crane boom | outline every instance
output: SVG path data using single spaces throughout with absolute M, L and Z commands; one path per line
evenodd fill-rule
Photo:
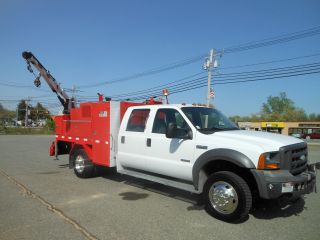
M 66 93 L 60 86 L 53 76 L 50 73 L 40 62 L 31 52 L 24 51 L 21 56 L 26 60 L 28 65 L 28 68 L 30 71 L 29 67 L 31 63 L 39 72 L 39 75 L 35 81 L 35 84 L 37 87 L 41 85 L 39 81 L 40 77 L 43 77 L 52 91 L 56 94 L 64 109 L 63 113 L 65 114 L 69 114 L 70 113 L 70 109 L 75 107 L 75 104 L 72 97 L 71 99 Z

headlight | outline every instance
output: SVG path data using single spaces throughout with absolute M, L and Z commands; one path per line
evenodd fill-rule
M 280 156 L 279 152 L 268 152 L 260 155 L 258 163 L 258 169 L 261 170 L 273 170 L 280 169 Z

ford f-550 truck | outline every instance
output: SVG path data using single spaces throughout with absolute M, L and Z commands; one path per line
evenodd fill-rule
M 70 157 L 70 167 L 74 167 L 75 174 L 79 177 L 84 178 L 94 175 L 94 165 L 102 165 L 115 168 L 120 173 L 157 182 L 196 193 L 202 194 L 208 211 L 216 218 L 226 221 L 233 221 L 242 219 L 249 213 L 252 203 L 253 193 L 264 199 L 274 199 L 286 195 L 292 197 L 296 197 L 313 192 L 316 184 L 315 165 L 308 165 L 308 152 L 306 143 L 296 138 L 271 133 L 239 130 L 238 127 L 216 109 L 189 105 L 146 105 L 129 107 L 130 103 L 116 103 L 111 101 L 98 103 L 82 104 L 79 109 L 71 109 L 71 118 L 65 116 L 59 116 L 55 118 L 57 126 L 55 146 L 57 154 L 69 153 Z
M 269 199 L 278 198 L 284 194 L 296 196 L 313 191 L 315 183 L 315 171 L 308 167 L 308 155 L 306 143 L 296 138 L 263 132 L 243 131 L 217 110 L 211 108 L 183 105 L 155 105 L 153 106 L 142 106 L 129 108 L 124 116 L 118 135 L 117 168 L 119 172 L 145 178 L 198 193 L 202 193 L 208 210 L 216 217 L 228 221 L 232 221 L 246 216 L 251 208 L 252 200 L 252 193 L 256 191 L 261 198 Z
M 38 68 L 39 74 L 35 82 L 38 87 L 40 75 L 45 78 L 52 91 L 56 93 L 64 108 L 64 114 L 53 117 L 56 124 L 56 138 L 50 148 L 50 155 L 69 154 L 69 165 L 78 177 L 85 178 L 93 176 L 97 165 L 116 169 L 120 173 L 157 182 L 203 195 L 207 210 L 216 218 L 226 221 L 232 221 L 239 220 L 247 216 L 251 208 L 253 195 L 266 199 L 275 199 L 284 196 L 295 198 L 314 191 L 316 180 L 316 165 L 308 163 L 308 153 L 307 144 L 300 139 L 271 133 L 239 130 L 237 126 L 216 109 L 191 105 L 163 105 L 151 99 L 145 103 L 119 102 L 105 100 L 99 94 L 99 101 L 82 103 L 77 108 L 73 99 L 68 97 L 52 76 L 38 61 L 30 52 L 24 52 L 23 57 Z

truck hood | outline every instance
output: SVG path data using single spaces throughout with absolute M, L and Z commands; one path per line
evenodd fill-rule
M 245 142 L 248 144 L 259 145 L 260 147 L 266 151 L 275 151 L 279 150 L 280 147 L 284 146 L 303 142 L 302 140 L 293 137 L 272 133 L 257 131 L 238 130 L 234 130 L 232 131 L 227 131 L 215 132 L 214 135 L 219 138 L 226 138 L 231 139 L 234 141 L 238 141 L 242 143 Z

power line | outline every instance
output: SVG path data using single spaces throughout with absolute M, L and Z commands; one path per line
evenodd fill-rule
M 205 55 L 201 55 L 199 56 L 193 57 L 193 58 L 180 61 L 175 63 L 169 64 L 156 68 L 142 72 L 138 73 L 128 76 L 120 78 L 118 78 L 108 81 L 100 82 L 100 83 L 84 85 L 80 85 L 79 88 L 90 88 L 104 85 L 108 84 L 112 84 L 120 82 L 122 82 L 130 80 L 147 76 L 152 75 L 166 71 L 171 70 L 188 65 L 198 61 L 202 60 Z
M 232 53 L 254 49 L 273 45 L 287 42 L 309 37 L 317 35 L 320 33 L 320 26 L 317 27 L 278 36 L 257 41 L 250 42 L 227 48 L 220 50 L 220 53 Z M 202 55 L 165 65 L 146 71 L 129 76 L 95 84 L 81 86 L 82 88 L 86 88 L 109 84 L 126 81 L 137 78 L 151 75 L 177 68 L 196 62 L 202 59 L 206 55 L 204 54 Z M 292 60 L 320 55 L 320 54 L 314 54 L 305 56 L 288 59 L 283 59 L 266 62 L 251 64 L 229 67 L 230 68 L 236 68 L 266 64 L 284 61 L 288 61 Z M 143 90 L 129 93 L 133 95 L 142 94 L 146 91 L 154 91 L 161 87 L 178 87 L 173 83 L 180 82 L 186 79 L 184 78 L 169 83 Z M 20 83 L 6 82 L 1 81 L 0 85 L 11 87 L 20 88 L 31 88 L 31 86 L 20 85 Z M 128 96 L 125 93 L 112 96 L 118 98 Z M 219 74 L 217 78 L 227 76 L 224 74 Z M 40 91 L 51 92 L 48 90 L 37 89 Z M 194 75 L 199 75 L 203 73 L 198 73 Z M 227 67 L 222 69 L 228 69 Z M 191 76 L 185 78 L 191 78 Z
M 144 94 L 145 92 L 154 91 L 152 90 L 161 91 L 163 87 L 164 88 L 168 88 L 176 85 L 173 83 L 182 82 L 183 80 L 183 84 L 190 82 L 197 81 L 195 80 L 206 79 L 204 78 L 200 78 L 192 79 L 186 82 L 184 81 L 193 77 L 201 75 L 205 75 L 205 72 L 200 72 L 195 74 L 188 76 L 182 78 L 168 83 L 145 89 L 137 91 L 130 92 L 114 95 L 108 95 L 108 97 L 115 98 L 126 98 L 133 95 Z M 241 68 L 251 66 L 261 65 L 275 63 L 279 62 L 283 62 L 306 58 L 314 57 L 320 55 L 320 53 L 315 53 L 317 54 L 313 54 L 295 57 L 283 59 L 279 59 L 270 61 L 266 61 L 258 63 L 254 63 L 250 64 L 233 66 L 229 67 L 219 68 L 220 69 L 228 69 Z M 80 94 L 79 99 L 84 100 L 96 99 L 98 97 L 96 96 L 85 96 L 81 95 Z M 223 74 L 216 72 L 217 76 L 215 76 L 219 79 L 221 77 L 230 76 L 235 74 L 239 74 L 239 73 L 235 73 Z M 267 70 L 262 70 L 264 71 L 276 71 L 282 68 L 274 68 Z M 297 66 L 292 66 L 292 68 L 300 67 L 302 65 L 295 65 Z M 258 72 L 261 72 L 261 70 L 258 70 Z M 242 74 L 245 72 L 240 73 Z M 251 70 L 250 73 L 252 72 Z
M 320 73 L 320 69 L 317 70 L 317 71 L 302 73 L 293 74 L 284 76 L 272 77 L 259 78 L 255 79 L 247 80 L 233 81 L 227 82 L 213 83 L 212 86 L 215 85 L 235 84 L 240 83 L 254 82 L 261 81 L 272 80 L 282 78 L 287 78 L 297 76 L 307 75 Z M 171 95 L 179 93 L 193 90 L 205 87 L 208 85 L 204 84 L 198 84 L 198 85 L 186 88 L 182 88 L 172 92 L 171 91 Z M 130 98 L 131 101 L 144 100 L 148 98 L 147 96 L 142 96 L 140 97 L 134 98 Z M 153 97 L 157 97 L 159 96 L 155 96 Z
M 191 78 L 197 76 L 206 74 L 203 72 L 198 72 L 200 73 L 193 74 L 189 76 L 173 81 L 166 84 L 162 84 L 157 86 L 142 90 L 134 92 L 131 92 L 130 95 L 139 94 L 145 92 L 150 91 L 161 88 L 161 89 L 165 87 L 167 88 L 171 86 L 175 83 L 183 81 Z M 123 97 L 129 94 L 125 93 L 125 94 L 113 95 L 109 96 L 112 98 L 119 97 Z
M 313 54 L 301 56 L 289 58 L 273 60 L 269 61 L 265 61 L 257 63 L 246 64 L 242 65 L 238 65 L 226 67 L 221 67 L 218 69 L 230 69 L 241 68 L 255 66 L 260 65 L 264 65 L 269 64 L 282 62 L 291 61 L 299 59 L 309 58 L 313 57 L 320 56 L 320 53 L 315 53 L 317 54 Z
M 249 82 L 256 79 L 267 78 L 276 78 L 292 76 L 299 76 L 300 74 L 315 73 L 320 69 L 320 63 L 311 63 L 313 64 L 308 64 L 295 66 L 291 66 L 283 68 L 278 68 L 268 69 L 257 71 L 245 72 L 239 73 L 225 74 L 221 78 L 214 80 L 214 85 L 219 84 L 223 84 L 223 82 L 243 82 L 242 78 L 243 79 L 248 79 Z M 192 90 L 194 86 L 196 89 L 199 85 L 201 87 L 206 86 L 203 80 L 207 78 L 203 77 L 198 79 L 193 79 L 176 85 L 170 89 L 171 94 L 176 92 L 180 92 L 180 90 Z M 158 89 L 158 91 L 146 92 L 140 95 L 131 97 L 130 95 L 125 98 L 130 98 L 130 100 L 142 99 L 146 99 L 150 96 L 158 96 L 162 89 Z M 122 99 L 114 99 L 117 100 L 124 100 Z
M 253 82 L 270 80 L 282 78 L 288 78 L 292 77 L 297 76 L 307 75 L 320 73 L 320 61 L 315 63 L 284 67 L 280 68 L 266 69 L 257 71 L 243 72 L 238 73 L 224 74 L 220 79 L 216 79 L 212 85 L 218 85 L 233 84 Z M 200 80 L 206 79 L 206 77 L 199 77 L 201 78 L 193 79 L 189 80 L 183 83 L 175 84 L 173 88 L 170 89 L 171 94 L 176 94 L 208 86 L 205 82 Z M 160 97 L 159 92 L 154 91 L 152 92 L 145 92 L 149 95 L 142 95 L 131 97 L 130 100 L 142 100 L 146 99 L 151 96 Z M 40 103 L 44 105 L 48 105 L 53 107 L 46 107 L 48 108 L 57 107 L 61 106 L 55 103 L 51 103 L 46 101 Z M 15 101 L 17 102 L 22 100 L 16 100 L 0 99 L 0 102 L 11 102 Z M 123 99 L 117 99 L 120 100 L 125 100 Z
M 226 79 L 218 81 L 216 81 L 211 85 L 220 85 L 238 83 L 254 82 L 259 81 L 276 79 L 281 78 L 286 78 L 296 76 L 306 75 L 319 73 L 320 71 L 320 66 L 317 68 L 305 71 L 301 70 L 299 71 L 295 71 L 284 73 L 279 73 L 271 75 L 272 74 L 256 76 L 252 77 L 248 77 L 239 79 Z M 199 83 L 194 86 L 193 86 L 186 88 L 181 88 L 176 91 L 173 91 L 173 93 L 179 93 L 177 92 L 187 91 L 206 86 L 206 85 L 202 83 Z
M 319 26 L 301 31 L 299 31 L 282 35 L 275 37 L 247 43 L 232 47 L 226 48 L 221 51 L 224 53 L 232 53 L 241 51 L 245 51 L 254 49 L 273 45 L 292 41 L 317 35 L 320 34 L 320 26 Z
M 31 87 L 33 86 L 25 85 L 21 85 L 9 82 L 7 82 L 7 83 L 2 81 L 1 80 L 0 85 L 8 87 L 19 88 L 27 88 L 36 89 L 37 91 L 46 92 L 51 92 L 48 90 L 42 89 Z
M 263 40 L 254 41 L 234 46 L 222 49 L 223 50 L 218 51 L 218 54 L 224 54 L 233 53 L 237 52 L 250 50 L 263 47 L 284 43 L 300 39 L 314 36 L 320 34 L 320 26 L 319 26 L 308 29 L 281 35 L 275 37 L 263 39 Z M 206 55 L 202 53 L 202 55 L 180 61 L 162 66 L 128 76 L 98 83 L 85 85 L 80 85 L 79 88 L 90 88 L 110 84 L 121 82 L 143 77 L 160 73 L 166 71 L 174 69 L 185 66 L 192 63 L 202 60 Z
M 183 81 L 202 74 L 206 74 L 203 72 L 198 72 L 200 73 L 193 74 L 189 76 L 184 77 L 180 79 L 170 82 L 166 84 L 163 84 L 152 87 L 147 89 L 132 92 L 128 93 L 131 95 L 134 95 L 146 92 L 146 91 L 150 91 L 156 89 L 162 88 L 165 87 L 169 87 L 174 83 Z M 113 98 L 124 97 L 128 95 L 129 94 L 127 93 L 121 93 L 123 94 L 113 95 L 109 95 L 107 96 Z M 86 96 L 80 95 L 77 97 L 81 98 L 90 99 L 95 99 L 98 97 L 96 96 Z
M 300 69 L 310 68 L 319 66 L 320 62 L 313 62 L 315 63 L 311 63 L 300 65 L 296 65 L 283 67 L 273 68 L 258 70 L 251 71 L 237 72 L 229 73 L 225 74 L 221 73 L 220 74 L 215 77 L 217 78 L 230 77 L 235 76 L 235 77 L 251 75 L 264 73 L 272 73 L 291 70 L 291 69 L 295 70 Z
M 250 77 L 254 77 L 269 74 L 282 73 L 280 72 L 284 73 L 287 71 L 294 71 L 298 70 L 305 69 L 305 70 L 313 67 L 319 67 L 319 62 L 317 65 L 313 64 L 308 64 L 295 66 L 291 66 L 283 68 L 277 68 L 267 69 L 256 71 L 245 72 L 225 74 L 221 74 L 216 76 L 216 78 L 215 82 L 220 81 L 228 80 L 241 79 Z M 202 78 L 192 79 L 188 81 L 183 81 L 185 82 L 173 85 L 170 89 L 170 93 L 171 92 L 177 88 L 196 84 L 197 83 L 203 83 L 202 79 L 203 80 L 207 78 L 205 77 L 200 77 Z M 162 89 L 158 88 L 160 89 L 153 89 L 155 90 L 151 92 L 149 91 L 145 91 L 144 94 L 155 95 L 159 93 Z M 131 95 L 127 94 L 125 98 L 130 98 Z
M 319 69 L 309 72 L 298 73 L 286 75 L 277 76 L 267 77 L 262 77 L 254 79 L 246 80 L 240 80 L 221 82 L 211 84 L 213 85 L 220 85 L 231 84 L 244 83 L 261 81 L 272 80 L 282 78 L 287 78 L 296 76 L 300 76 L 314 74 L 320 73 L 320 67 Z M 204 87 L 207 85 L 199 85 L 197 86 L 185 89 L 181 89 L 177 91 L 173 92 L 173 94 L 192 90 Z

